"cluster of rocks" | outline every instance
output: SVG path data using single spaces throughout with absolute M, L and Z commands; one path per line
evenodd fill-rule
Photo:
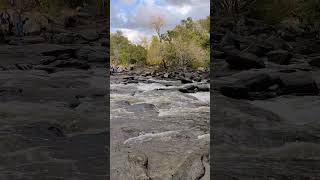
M 49 73 L 57 72 L 61 70 L 68 69 L 80 69 L 87 70 L 91 68 L 91 64 L 98 64 L 96 63 L 105 64 L 108 59 L 108 55 L 106 50 L 104 47 L 98 46 L 79 45 L 71 46 L 58 46 L 42 43 L 43 49 L 42 50 L 41 55 L 37 57 L 38 61 L 30 62 L 31 63 L 25 62 L 19 62 L 12 64 L 13 63 L 8 64 L 0 63 L 0 69 L 3 70 L 43 70 Z M 29 46 L 33 47 L 33 45 L 32 44 Z
M 245 18 L 240 19 L 237 23 L 231 22 L 222 18 L 213 19 L 212 53 L 211 78 L 212 95 L 214 100 L 214 106 L 211 106 L 211 131 L 213 138 L 211 147 L 214 156 L 211 160 L 214 179 L 233 179 L 237 180 L 246 179 L 272 179 L 276 180 L 289 179 L 295 180 L 302 179 L 319 179 L 319 168 L 310 168 L 320 166 L 319 156 L 313 152 L 318 152 L 320 140 L 316 131 L 319 127 L 317 116 L 318 111 L 320 75 L 319 66 L 320 44 L 316 37 L 317 32 L 307 25 L 296 23 L 291 24 L 286 22 L 276 25 L 269 25 L 261 21 Z
M 221 85 L 218 89 L 224 95 L 235 98 L 254 99 L 264 99 L 286 94 L 303 95 L 317 95 L 319 92 L 317 84 L 312 76 L 312 71 L 319 69 L 320 51 L 320 43 L 313 38 L 315 33 L 306 26 L 297 24 L 292 25 L 283 23 L 277 26 L 266 25 L 259 21 L 245 18 L 232 26 L 226 22 L 218 21 L 213 31 L 214 46 L 213 56 L 216 68 L 213 67 L 214 76 L 219 77 L 229 77 L 233 79 L 228 85 Z M 233 27 L 234 31 L 230 31 Z
M 106 95 L 108 91 L 107 87 L 107 63 L 109 55 L 106 47 L 108 34 L 106 19 L 101 18 L 97 20 L 91 17 L 91 23 L 84 24 L 76 24 L 71 27 L 61 26 L 61 31 L 42 30 L 42 32 L 35 31 L 22 37 L 6 36 L 6 42 L 0 45 L 0 127 L 0 154 L 0 158 L 3 163 L 0 169 L 0 179 L 80 179 L 108 179 L 106 158 L 109 157 L 106 148 L 106 140 L 109 138 L 105 128 L 106 124 Z M 58 41 L 44 38 L 44 34 L 60 40 Z M 69 41 L 70 36 L 79 37 L 79 40 Z M 32 18 L 29 22 L 39 20 Z
M 264 99 L 273 98 L 277 96 L 284 95 L 318 95 L 319 91 L 318 87 L 316 83 L 308 73 L 304 72 L 288 71 L 290 72 L 255 72 L 253 71 L 245 73 L 238 74 L 231 76 L 239 79 L 228 85 L 224 85 L 220 88 L 220 92 L 224 95 L 234 98 L 245 99 L 252 99 L 250 100 L 259 99 Z M 271 75 L 268 73 L 272 73 Z
M 133 70 L 133 68 L 131 69 L 132 68 L 123 67 L 112 65 L 110 65 L 110 74 L 123 73 L 128 72 L 129 69 Z
M 195 82 L 199 82 L 204 81 L 209 82 L 209 73 L 208 71 L 204 71 L 186 70 L 174 70 L 170 71 L 170 70 L 166 72 L 167 71 L 159 71 L 155 70 L 155 71 L 145 73 L 144 76 L 150 76 L 165 79 L 180 80 L 182 84 L 186 84 Z
M 133 67 L 128 68 L 124 68 L 113 66 L 112 65 L 110 70 L 111 74 L 115 75 L 114 80 L 118 76 L 125 76 L 122 78 L 118 79 L 118 81 L 113 81 L 120 83 L 126 84 L 130 84 L 145 83 L 145 84 L 158 83 L 159 79 L 166 87 L 171 87 L 170 89 L 178 91 L 184 93 L 209 92 L 210 88 L 209 82 L 210 82 L 209 76 L 209 72 L 205 71 L 191 71 L 193 70 L 187 71 L 163 71 L 155 70 L 151 68 Z M 176 88 L 172 88 L 171 86 L 176 86 Z M 164 90 L 160 88 L 159 90 Z
M 35 69 L 39 69 L 44 70 L 51 72 L 55 72 L 59 69 L 63 68 L 67 68 L 86 69 L 84 70 L 90 69 L 90 64 L 95 63 L 106 63 L 108 59 L 108 55 L 104 47 L 94 46 L 81 46 L 83 47 L 70 48 L 66 48 L 50 51 L 46 51 L 41 54 L 44 55 L 43 59 L 41 60 L 41 64 L 35 67 Z
M 129 67 L 123 67 L 111 65 L 110 68 L 110 73 L 113 74 L 122 73 L 126 73 L 133 76 L 136 75 L 140 76 L 153 78 L 165 80 L 180 80 L 182 84 L 186 84 L 195 82 L 199 82 L 204 81 L 209 82 L 209 78 L 210 73 L 206 70 L 178 69 L 172 70 L 174 69 L 164 70 L 158 68 L 148 67 L 131 66 Z

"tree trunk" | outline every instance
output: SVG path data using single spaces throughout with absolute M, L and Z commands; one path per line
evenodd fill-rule
M 164 69 L 167 69 L 167 65 L 165 60 L 163 59 L 162 58 L 162 62 Z

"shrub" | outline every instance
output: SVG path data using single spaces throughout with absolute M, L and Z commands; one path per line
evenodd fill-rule
M 160 65 L 162 63 L 162 59 L 161 50 L 162 49 L 161 44 L 159 40 L 156 36 L 153 36 L 153 37 L 151 41 L 150 46 L 147 53 L 147 64 L 152 65 Z
M 196 43 L 194 42 L 188 42 L 181 40 L 183 39 L 178 39 L 169 44 L 165 44 L 162 55 L 165 60 L 166 58 L 167 65 L 170 67 L 187 67 L 195 69 L 202 67 L 206 68 L 209 67 L 209 60 L 210 62 L 209 52 L 204 49 Z

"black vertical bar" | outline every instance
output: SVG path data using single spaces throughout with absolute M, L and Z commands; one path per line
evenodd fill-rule
M 110 96 L 110 54 L 109 54 L 110 50 L 110 7 L 110 1 L 108 0 L 105 3 L 106 7 L 107 25 L 106 23 L 108 37 L 107 42 L 107 52 L 109 55 L 109 60 L 108 58 L 107 65 L 107 72 L 106 70 L 107 75 L 106 94 L 106 112 L 107 122 L 106 127 L 107 131 L 107 141 L 106 145 L 107 157 L 107 176 L 109 180 L 110 178 L 110 137 Z

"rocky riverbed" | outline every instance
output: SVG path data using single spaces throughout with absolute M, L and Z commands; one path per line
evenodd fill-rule
M 277 180 L 290 179 L 295 180 L 320 178 L 320 165 L 319 156 L 320 152 L 319 123 L 318 117 L 320 100 L 319 95 L 320 73 L 319 69 L 320 51 L 320 44 L 316 37 L 317 32 L 308 26 L 301 24 L 291 24 L 286 22 L 275 26 L 268 25 L 256 20 L 244 18 L 234 24 L 220 19 L 215 19 L 213 37 L 213 42 L 212 87 L 213 106 L 211 108 L 211 129 L 214 137 L 211 148 L 214 155 L 212 162 L 213 168 L 213 178 L 221 180 L 226 179 L 245 180 L 250 179 L 261 180 L 270 179 Z
M 115 180 L 155 179 L 163 180 L 180 179 L 210 179 L 209 150 L 210 137 L 209 134 L 209 106 L 210 102 L 209 83 L 204 79 L 199 82 L 190 80 L 186 82 L 188 75 L 184 75 L 183 81 L 179 78 L 168 78 L 170 73 L 132 72 L 126 73 L 117 73 L 111 76 L 111 86 L 110 90 L 111 102 L 111 152 L 111 179 Z
M 108 80 L 107 66 L 108 54 L 105 45 L 107 41 L 108 32 L 105 28 L 106 20 L 94 21 L 89 24 L 71 29 L 67 29 L 63 32 L 52 32 L 44 33 L 56 39 L 66 40 L 70 37 L 77 37 L 77 40 L 59 41 L 51 41 L 44 38 L 43 34 L 26 36 L 21 38 L 11 37 L 6 37 L 6 42 L 0 45 L 0 159 L 0 179 L 5 180 L 21 179 L 32 180 L 47 180 L 68 179 L 95 180 L 108 179 L 107 168 L 108 149 L 107 145 L 108 131 L 106 127 L 108 120 L 107 108 Z

